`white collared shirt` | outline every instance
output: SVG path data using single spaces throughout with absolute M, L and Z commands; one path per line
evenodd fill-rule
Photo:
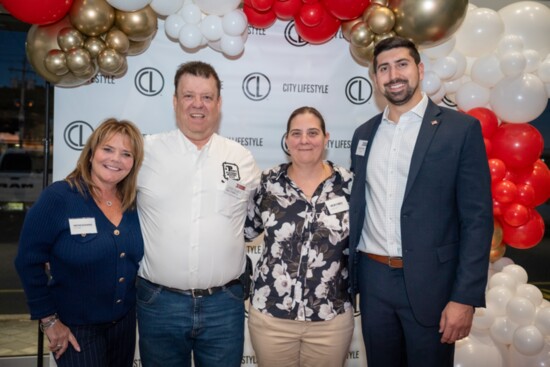
M 358 247 L 358 251 L 388 256 L 402 256 L 401 229 L 400 217 L 411 160 L 423 117 L 428 104 L 428 99 L 424 93 L 422 99 L 414 108 L 402 115 L 397 123 L 388 119 L 389 109 L 385 108 L 380 125 L 377 130 L 371 146 L 367 164 L 365 190 L 366 203 L 365 218 Z
M 248 202 L 257 187 L 261 173 L 251 153 L 238 143 L 214 134 L 206 145 L 199 150 L 179 129 L 170 132 L 145 136 L 145 158 L 138 177 L 138 190 L 137 203 L 145 246 L 145 254 L 140 266 L 139 275 L 157 284 L 185 290 L 195 288 L 203 289 L 223 285 L 239 276 L 245 268 L 245 247 L 243 231 Z

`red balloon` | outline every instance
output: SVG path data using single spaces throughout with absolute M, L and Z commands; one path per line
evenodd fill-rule
M 504 222 L 513 227 L 517 227 L 523 225 L 528 221 L 530 217 L 529 212 L 529 208 L 521 204 L 517 203 L 513 203 L 509 205 L 504 209 L 503 216 Z
M 513 124 L 503 123 L 497 130 L 492 137 L 492 157 L 500 159 L 505 163 L 508 169 L 519 169 L 531 166 L 541 155 L 544 143 L 542 136 L 538 130 L 533 126 L 527 123 L 519 124 Z
M 468 111 L 467 114 L 471 115 L 479 120 L 481 124 L 483 137 L 487 138 L 491 138 L 491 137 L 496 131 L 498 127 L 498 118 L 494 112 L 489 109 L 482 107 L 477 107 Z
M 14 17 L 23 22 L 38 25 L 44 25 L 54 23 L 62 19 L 69 11 L 74 0 L 4 0 L 3 7 Z
M 534 195 L 533 206 L 537 206 L 542 204 L 550 198 L 550 170 L 540 159 L 535 162 L 530 170 L 520 172 L 516 174 L 515 182 L 519 184 L 527 184 L 533 187 L 534 191 Z
M 297 15 L 301 8 L 302 4 L 301 0 L 276 0 L 273 4 L 272 8 L 278 18 L 282 20 L 290 20 Z
M 535 197 L 535 189 L 529 184 L 516 184 L 517 190 L 517 202 L 528 207 L 534 207 Z
M 259 28 L 267 28 L 271 26 L 275 22 L 277 18 L 275 13 L 272 9 L 266 12 L 259 12 L 250 6 L 244 5 L 243 10 L 247 17 L 248 23 L 254 27 Z
M 304 4 L 301 8 L 299 14 L 300 19 L 306 26 L 310 27 L 314 27 L 318 26 L 321 22 L 325 13 L 325 9 L 323 7 L 319 2 L 315 4 Z
M 274 0 L 250 0 L 250 3 L 253 8 L 259 12 L 265 12 L 269 11 L 272 7 L 274 2 Z
M 530 219 L 523 225 L 516 227 L 511 226 L 504 222 L 502 223 L 503 233 L 503 239 L 506 244 L 517 249 L 526 249 L 531 248 L 538 244 L 543 238 L 545 229 L 544 222 L 540 214 L 535 209 L 529 209 Z
M 491 156 L 492 148 L 492 144 L 490 140 L 486 138 L 483 138 L 485 146 L 486 153 L 489 158 Z
M 503 180 L 506 174 L 506 167 L 503 161 L 499 159 L 489 159 L 488 162 L 490 170 L 491 177 L 493 182 L 497 182 Z
M 330 14 L 327 10 L 323 8 L 323 17 L 320 23 L 314 27 L 309 27 L 302 22 L 299 16 L 294 16 L 296 32 L 305 40 L 313 44 L 320 44 L 329 41 L 337 32 L 341 25 L 341 21 Z
M 506 180 L 502 180 L 494 183 L 493 182 L 492 189 L 494 199 L 504 204 L 514 202 L 516 198 L 517 193 L 517 189 L 515 184 L 511 181 Z
M 494 199 L 493 200 L 493 215 L 496 217 L 502 216 L 506 205 L 501 203 Z
M 332 15 L 341 20 L 349 20 L 354 19 L 362 15 L 365 9 L 370 5 L 371 1 L 369 0 L 322 0 L 325 7 Z

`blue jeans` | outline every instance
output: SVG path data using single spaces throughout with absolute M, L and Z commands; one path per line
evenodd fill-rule
M 212 295 L 198 298 L 167 290 L 142 278 L 138 278 L 137 287 L 137 298 L 139 342 L 141 360 L 143 367 L 190 367 L 192 353 L 195 367 L 240 367 L 242 358 L 244 338 L 244 305 L 242 284 L 236 284 Z

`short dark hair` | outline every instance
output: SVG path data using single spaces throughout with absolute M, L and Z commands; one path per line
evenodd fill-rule
M 214 68 L 210 64 L 200 61 L 192 61 L 181 64 L 178 68 L 175 75 L 174 80 L 175 89 L 174 94 L 177 95 L 177 91 L 179 83 L 180 77 L 185 74 L 189 74 L 195 76 L 206 78 L 212 77 L 215 79 L 218 93 L 218 98 L 221 94 L 221 82 L 217 73 Z
M 316 108 L 307 106 L 303 106 L 294 110 L 290 115 L 287 122 L 287 127 L 286 131 L 287 135 L 289 133 L 292 120 L 298 115 L 304 114 L 306 113 L 310 113 L 317 117 L 318 118 L 320 122 L 320 126 L 324 136 L 325 134 L 326 136 L 326 130 L 325 123 L 324 119 L 322 115 Z
M 377 58 L 380 53 L 396 48 L 408 48 L 410 55 L 414 60 L 417 66 L 421 60 L 419 52 L 415 44 L 409 39 L 397 36 L 393 36 L 382 40 L 375 45 L 373 56 L 373 72 L 376 73 L 378 64 Z

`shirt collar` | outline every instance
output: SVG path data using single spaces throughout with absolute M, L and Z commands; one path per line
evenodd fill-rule
M 406 113 L 403 115 L 412 114 L 413 114 L 422 121 L 423 118 L 428 104 L 428 99 L 427 95 L 423 92 L 421 92 L 422 96 L 422 98 L 417 105 L 416 105 L 410 110 Z M 389 111 L 389 107 L 387 106 L 386 106 L 383 113 L 382 118 L 383 121 L 387 123 L 392 123 L 388 118 Z

